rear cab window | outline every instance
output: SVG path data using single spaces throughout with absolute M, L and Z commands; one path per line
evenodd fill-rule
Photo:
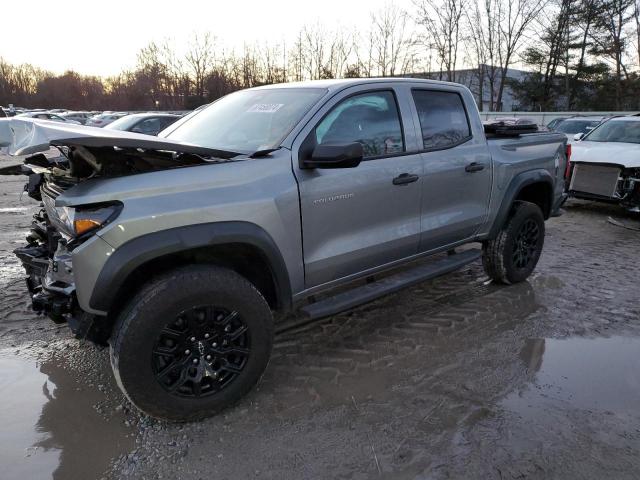
M 390 91 L 385 90 L 358 94 L 348 97 L 336 105 L 321 121 L 315 129 L 315 139 L 317 144 L 344 144 L 357 142 L 363 145 L 365 159 L 399 154 L 405 151 L 405 146 L 398 107 L 394 94 Z
M 412 94 L 419 118 L 423 148 L 429 150 L 449 148 L 458 145 L 471 138 L 471 130 L 466 110 L 461 96 L 457 92 L 429 90 L 412 89 Z

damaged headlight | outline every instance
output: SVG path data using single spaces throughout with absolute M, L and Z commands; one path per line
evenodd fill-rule
M 119 202 L 104 204 L 80 206 L 76 207 L 65 207 L 47 206 L 45 201 L 45 207 L 49 215 L 49 218 L 53 225 L 66 234 L 73 237 L 78 237 L 103 227 L 115 219 L 122 209 L 122 204 Z

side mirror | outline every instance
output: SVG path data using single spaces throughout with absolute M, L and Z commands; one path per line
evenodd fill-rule
M 356 142 L 347 144 L 320 144 L 315 147 L 311 155 L 311 159 L 305 161 L 304 163 L 307 168 L 352 168 L 357 167 L 362 160 L 364 155 L 364 150 L 361 143 Z
M 584 133 L 576 133 L 573 138 L 575 141 L 579 141 L 584 137 Z

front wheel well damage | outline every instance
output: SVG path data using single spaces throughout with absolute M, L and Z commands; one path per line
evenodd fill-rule
M 254 285 L 264 297 L 271 309 L 276 310 L 282 307 L 282 299 L 278 298 L 278 292 L 274 273 L 265 255 L 256 247 L 248 244 L 238 243 L 230 243 L 221 245 L 200 247 L 156 257 L 139 266 L 129 275 L 118 289 L 107 317 L 102 319 L 106 322 L 107 327 L 100 330 L 108 337 L 101 339 L 93 339 L 99 343 L 107 341 L 116 318 L 129 301 L 133 298 L 138 290 L 153 278 L 169 271 L 189 264 L 198 265 L 212 265 L 227 268 L 241 275 Z

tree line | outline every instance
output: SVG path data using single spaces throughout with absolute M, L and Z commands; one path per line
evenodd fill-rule
M 506 89 L 510 90 L 522 110 L 609 110 L 640 109 L 640 0 L 415 0 L 407 10 L 392 3 L 370 13 L 366 29 L 359 31 L 343 26 L 330 27 L 317 23 L 303 26 L 292 44 L 262 42 L 230 50 L 211 32 L 193 35 L 185 54 L 177 54 L 170 40 L 151 43 L 139 51 L 133 68 L 105 78 L 69 71 L 59 75 L 28 64 L 11 65 L 0 57 L 0 104 L 47 108 L 60 107 L 79 110 L 104 110 L 191 109 L 239 89 L 273 83 L 320 79 L 412 75 L 464 83 L 471 88 L 481 107 L 500 111 Z M 523 65 L 528 74 L 515 77 L 509 73 L 517 65 Z

